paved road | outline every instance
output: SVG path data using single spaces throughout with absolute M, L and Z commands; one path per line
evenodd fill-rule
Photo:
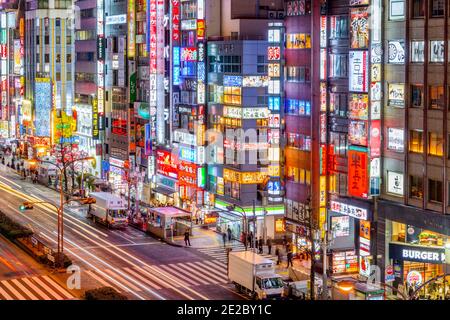
M 75 207 L 66 209 L 64 223 L 65 252 L 81 270 L 81 289 L 78 293 L 88 289 L 106 285 L 111 286 L 133 299 L 190 299 L 195 300 L 218 299 L 242 299 L 227 281 L 225 263 L 195 249 L 174 247 L 153 238 L 136 229 L 129 227 L 125 230 L 110 230 L 87 219 L 82 211 Z M 26 225 L 56 247 L 56 224 L 57 218 L 55 210 L 52 206 L 44 204 L 35 206 L 33 210 L 22 212 L 17 208 L 24 201 L 58 201 L 58 194 L 48 188 L 22 180 L 7 167 L 0 165 L 0 209 L 15 219 Z
M 43 267 L 20 249 L 0 235 L 0 300 L 63 300 L 76 298 L 72 294 L 63 288 L 58 279 L 51 275 L 47 269 Z

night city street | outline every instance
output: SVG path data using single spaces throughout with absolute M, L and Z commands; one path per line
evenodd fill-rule
M 318 317 L 338 317 L 342 309 L 349 315 L 366 316 L 377 302 L 389 308 L 401 303 L 415 306 L 423 303 L 444 305 L 450 298 L 450 0 L 0 0 L 0 317 L 4 306 L 21 315 L 93 317 L 88 308 L 100 312 L 102 318 L 143 316 L 182 319 L 224 318 L 275 319 L 299 317 L 311 311 Z M 398 308 L 408 318 L 414 307 Z

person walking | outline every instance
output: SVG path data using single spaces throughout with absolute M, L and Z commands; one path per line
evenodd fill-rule
M 190 239 L 190 234 L 189 229 L 187 229 L 184 234 L 184 239 L 186 247 L 187 245 L 191 246 Z
M 251 231 L 248 236 L 248 241 L 250 248 L 253 248 L 253 232 Z
M 271 255 L 272 245 L 272 241 L 270 237 L 267 239 L 268 253 L 270 255 Z
M 232 232 L 229 226 L 227 229 L 228 239 L 228 241 L 231 242 L 232 238 Z
M 281 261 L 281 250 L 277 247 L 276 246 L 275 254 L 277 257 L 277 265 L 280 265 Z
M 258 248 L 259 254 L 262 254 L 263 252 L 263 242 L 264 244 L 263 239 L 261 235 L 258 241 Z
M 224 231 L 222 234 L 224 248 L 226 245 L 227 235 Z
M 287 268 L 289 268 L 289 264 L 291 266 L 293 266 L 293 260 L 292 262 L 293 254 L 291 250 L 290 249 L 287 253 Z

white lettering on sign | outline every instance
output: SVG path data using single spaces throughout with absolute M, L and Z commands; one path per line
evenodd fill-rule
M 425 260 L 430 261 L 435 261 L 439 262 L 441 261 L 445 261 L 445 253 L 440 254 L 436 252 L 424 251 L 407 249 L 403 249 L 402 252 L 402 257 L 405 259 Z
M 331 201 L 330 208 L 333 211 L 341 214 L 350 216 L 359 219 L 364 220 L 368 220 L 368 213 L 366 209 L 357 207 L 343 203 L 335 201 Z

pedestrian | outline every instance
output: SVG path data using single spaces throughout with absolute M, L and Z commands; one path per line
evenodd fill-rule
M 253 248 L 253 232 L 251 231 L 248 235 L 247 239 L 249 244 L 250 248 Z
M 226 242 L 227 236 L 225 232 L 223 232 L 222 235 L 224 247 L 226 246 Z
M 284 247 L 287 243 L 287 240 L 286 235 L 283 235 L 283 245 Z
M 293 254 L 291 250 L 290 249 L 287 253 L 287 268 L 289 268 L 289 264 L 291 266 L 293 266 L 293 260 L 292 262 Z
M 184 239 L 186 247 L 187 245 L 191 246 L 190 239 L 190 234 L 189 229 L 187 229 L 184 234 Z
M 280 265 L 281 261 L 281 250 L 277 247 L 276 246 L 275 254 L 277 257 L 277 265 Z
M 232 237 L 232 232 L 229 226 L 228 225 L 227 231 L 228 237 L 228 241 L 230 241 L 231 243 Z
M 262 254 L 263 252 L 263 239 L 261 235 L 258 241 L 258 248 L 259 254 Z
M 267 239 L 268 253 L 270 255 L 271 255 L 272 245 L 272 241 L 270 237 Z

